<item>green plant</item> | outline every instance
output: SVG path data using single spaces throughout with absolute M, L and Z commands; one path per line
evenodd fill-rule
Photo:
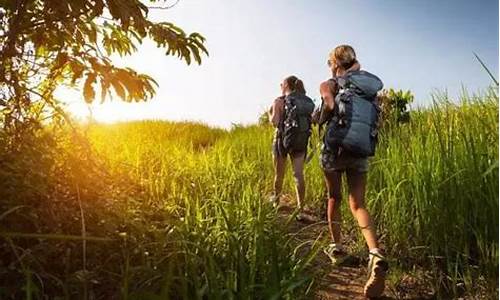
M 382 126 L 391 127 L 402 123 L 406 123 L 410 121 L 410 116 L 409 105 L 413 102 L 414 98 L 410 91 L 396 90 L 392 89 L 384 90 L 378 95 L 378 99 L 381 110 L 381 120 Z
M 151 20 L 148 15 L 149 8 L 140 1 L 130 0 L 123 1 L 105 0 L 78 0 L 63 2 L 55 0 L 18 0 L 0 2 L 0 91 L 0 122 L 4 128 L 14 130 L 9 134 L 13 136 L 31 124 L 42 125 L 41 121 L 49 119 L 53 121 L 66 117 L 54 93 L 57 87 L 63 85 L 75 86 L 82 83 L 82 93 L 87 103 L 93 102 L 97 91 L 95 84 L 99 84 L 101 102 L 113 90 L 118 97 L 125 101 L 145 101 L 154 95 L 156 82 L 146 74 L 140 74 L 129 68 L 116 67 L 109 58 L 113 54 L 127 56 L 137 51 L 137 45 L 148 39 L 154 41 L 158 47 L 166 49 L 166 55 L 175 55 L 189 64 L 194 60 L 200 65 L 202 55 L 208 53 L 204 45 L 204 37 L 197 33 L 187 34 L 180 28 L 169 22 L 156 22 Z
M 310 240 L 311 250 L 299 251 L 292 236 L 287 235 L 287 225 L 265 201 L 272 187 L 271 143 L 273 131 L 271 127 L 253 126 L 236 126 L 231 130 L 214 129 L 201 124 L 144 121 L 109 125 L 92 124 L 85 138 L 75 138 L 70 130 L 43 130 L 44 135 L 32 136 L 32 142 L 17 146 L 17 151 L 0 153 L 0 183 L 0 261 L 10 263 L 0 274 L 0 295 L 7 300 L 29 296 L 70 299 L 86 293 L 99 299 L 162 299 L 176 296 L 182 299 L 231 299 L 280 298 L 291 299 L 312 297 L 310 286 L 315 276 L 307 267 L 322 243 Z M 494 296 L 498 280 L 498 95 L 496 88 L 480 95 L 463 95 L 461 103 L 454 103 L 444 95 L 436 95 L 433 107 L 412 110 L 412 119 L 404 126 L 396 126 L 382 135 L 376 156 L 371 161 L 366 200 L 391 263 L 401 272 L 424 269 L 426 283 L 442 298 L 452 298 L 461 293 L 459 286 L 464 286 L 468 293 L 485 289 Z M 316 153 L 314 159 L 306 165 L 307 205 L 318 210 L 325 202 L 324 184 Z M 357 226 L 344 204 L 344 224 L 350 232 L 358 232 Z M 285 191 L 293 191 L 293 178 L 288 172 L 285 181 Z M 361 236 L 352 236 L 362 250 L 365 246 Z M 320 142 L 315 131 L 312 142 Z

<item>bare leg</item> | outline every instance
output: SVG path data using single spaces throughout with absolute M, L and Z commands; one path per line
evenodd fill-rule
M 333 242 L 340 244 L 342 243 L 341 228 L 341 210 L 340 212 L 341 204 L 341 194 L 342 172 L 336 172 L 326 173 L 325 171 L 325 179 L 328 192 L 327 219 L 331 237 Z
M 366 184 L 366 177 L 365 173 L 347 171 L 347 177 L 349 189 L 349 203 L 351 211 L 353 215 L 356 219 L 370 250 L 373 249 L 378 248 L 378 245 L 376 236 L 375 231 L 372 225 L 370 216 L 368 212 L 364 206 L 364 200 Z
M 281 194 L 285 172 L 286 162 L 286 156 L 274 155 L 273 159 L 275 172 L 274 181 L 274 195 L 272 196 L 279 197 Z
M 302 211 L 305 197 L 305 181 L 303 172 L 304 166 L 305 155 L 301 154 L 292 156 L 291 157 L 292 164 L 293 170 L 293 174 L 296 186 L 297 208 Z

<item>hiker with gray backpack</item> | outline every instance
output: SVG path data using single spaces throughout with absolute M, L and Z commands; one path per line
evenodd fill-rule
M 295 76 L 289 76 L 282 81 L 281 86 L 282 95 L 275 100 L 269 111 L 269 118 L 274 127 L 276 128 L 273 143 L 273 159 L 275 172 L 274 183 L 274 190 L 271 199 L 272 204 L 276 207 L 279 205 L 286 165 L 287 158 L 290 156 L 296 188 L 296 195 L 298 212 L 296 218 L 300 221 L 307 217 L 303 214 L 305 191 L 305 181 L 303 172 L 305 159 L 307 154 L 307 149 L 311 132 L 311 116 L 314 109 L 314 103 L 306 94 L 303 82 Z
M 353 48 L 348 45 L 342 45 L 335 48 L 329 55 L 328 65 L 332 72 L 332 78 L 320 84 L 320 93 L 323 101 L 319 121 L 320 126 L 325 124 L 325 130 L 320 158 L 320 163 L 323 170 L 328 192 L 327 219 L 332 242 L 325 251 L 334 262 L 342 259 L 346 254 L 342 241 L 341 228 L 341 217 L 340 213 L 342 174 L 346 174 L 349 193 L 349 203 L 351 211 L 359 226 L 369 249 L 368 279 L 364 288 L 365 296 L 370 298 L 382 296 L 388 265 L 381 253 L 374 228 L 369 214 L 364 205 L 364 201 L 366 185 L 366 176 L 368 169 L 368 157 L 374 156 L 377 139 L 377 130 L 379 111 L 377 100 L 377 93 L 382 89 L 383 84 L 379 78 L 368 72 L 361 70 Z

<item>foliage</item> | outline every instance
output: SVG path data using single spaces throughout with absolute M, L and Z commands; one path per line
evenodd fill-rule
M 304 291 L 309 279 L 303 272 L 303 263 L 296 256 L 289 237 L 282 235 L 283 227 L 277 223 L 275 212 L 265 201 L 260 192 L 267 184 L 262 178 L 270 176 L 270 169 L 255 170 L 255 161 L 262 153 L 255 151 L 264 145 L 250 142 L 260 130 L 239 127 L 232 133 L 198 124 L 155 122 L 137 122 L 128 124 L 97 125 L 88 129 L 89 139 L 92 143 L 91 152 L 83 151 L 87 142 L 73 139 L 73 132 L 47 132 L 47 141 L 25 147 L 25 156 L 19 152 L 10 154 L 5 173 L 0 173 L 0 197 L 6 201 L 0 202 L 0 261 L 11 265 L 0 273 L 0 298 L 5 299 L 55 297 L 70 299 L 78 297 L 101 299 L 191 299 L 195 298 L 212 299 L 232 298 L 245 299 L 293 298 Z M 23 160 L 40 151 L 47 160 Z
M 258 123 L 261 126 L 268 126 L 270 125 L 270 121 L 268 111 L 265 111 L 259 116 Z
M 402 123 L 406 123 L 410 121 L 409 105 L 413 102 L 414 98 L 410 91 L 396 90 L 392 89 L 384 90 L 378 95 L 378 99 L 381 110 L 381 121 L 383 127 L 391 127 Z
M 11 1 L 1 0 L 0 5 L 0 86 L 0 121 L 5 128 L 15 127 L 17 132 L 28 125 L 53 116 L 60 118 L 64 115 L 54 94 L 55 89 L 61 85 L 82 85 L 83 96 L 88 103 L 94 101 L 98 84 L 102 102 L 112 89 L 118 97 L 126 101 L 143 101 L 154 96 L 156 82 L 146 74 L 140 74 L 129 68 L 116 67 L 108 57 L 113 54 L 124 56 L 132 54 L 145 39 L 151 39 L 161 48 L 166 49 L 166 55 L 175 55 L 189 64 L 194 60 L 200 65 L 203 53 L 207 54 L 203 37 L 197 33 L 186 34 L 183 30 L 169 22 L 153 22 L 148 17 L 148 7 L 138 0 L 76 0 L 70 1 L 48 0 L 19 0 Z
M 313 297 L 307 270 L 308 257 L 298 256 L 293 236 L 286 235 L 288 223 L 278 218 L 266 201 L 272 186 L 271 140 L 273 128 L 258 126 L 239 126 L 229 131 L 209 128 L 201 124 L 158 122 L 136 122 L 110 125 L 91 125 L 85 138 L 73 136 L 73 131 L 45 128 L 40 135 L 25 139 L 27 144 L 9 152 L 0 153 L 0 267 L 0 295 L 1 299 L 36 298 L 55 298 L 72 299 L 85 295 L 98 299 L 260 299 L 279 298 L 292 299 Z M 486 284 L 494 296 L 498 285 L 498 97 L 496 89 L 481 96 L 464 96 L 461 103 L 454 104 L 442 95 L 436 96 L 434 107 L 412 111 L 411 122 L 386 132 L 381 138 L 377 153 L 371 162 L 366 199 L 391 264 L 408 271 L 423 267 L 429 275 L 426 279 L 439 298 L 456 298 L 460 292 L 456 287 L 465 286 L 472 295 L 479 284 Z M 306 167 L 307 205 L 318 208 L 324 203 L 323 177 L 316 157 Z M 350 232 L 360 232 L 344 204 L 344 225 Z M 285 182 L 285 191 L 293 192 L 293 178 L 288 172 Z M 304 252 L 312 257 L 324 242 L 320 241 Z M 365 249 L 361 235 L 353 238 Z
M 405 257 L 420 265 L 432 266 L 434 274 L 434 287 L 439 293 L 443 288 L 456 296 L 460 286 L 464 286 L 473 291 L 476 281 L 488 278 L 491 287 L 498 285 L 498 113 L 498 90 L 491 89 L 482 95 L 469 96 L 464 95 L 459 103 L 454 103 L 444 94 L 435 95 L 431 108 L 412 111 L 412 120 L 405 126 L 399 126 L 383 136 L 372 164 L 369 182 L 370 187 L 369 204 L 380 225 L 379 230 L 385 237 L 388 252 L 395 258 Z M 409 262 L 402 260 L 400 264 L 408 266 Z

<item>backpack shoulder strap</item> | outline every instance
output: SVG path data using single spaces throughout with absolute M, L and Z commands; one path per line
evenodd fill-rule
M 339 88 L 343 89 L 348 87 L 349 81 L 350 83 L 349 77 L 347 74 L 346 76 L 336 77 L 336 82 Z
M 340 77 L 334 76 L 326 81 L 328 81 L 328 82 L 332 84 L 336 87 L 338 87 L 338 78 Z

